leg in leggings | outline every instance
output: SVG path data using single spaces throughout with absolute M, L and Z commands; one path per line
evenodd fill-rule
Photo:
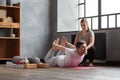
M 86 63 L 87 58 L 91 64 L 92 63 L 93 63 L 95 51 L 95 47 L 90 47 L 92 48 L 88 49 L 88 53 L 87 54 L 84 58 L 82 63 L 84 63 L 82 64 Z
M 61 55 L 65 55 L 65 53 L 63 51 L 59 50 L 56 55 L 56 56 Z
M 55 50 L 50 49 L 45 57 L 45 59 L 44 59 L 46 63 L 47 63 L 51 66 L 56 66 L 56 57 L 54 56 Z
M 86 65 L 86 61 L 88 58 L 88 52 L 87 55 L 86 54 L 82 62 L 82 65 Z
M 95 52 L 95 47 L 91 47 L 88 51 L 88 58 L 90 63 L 93 63 Z

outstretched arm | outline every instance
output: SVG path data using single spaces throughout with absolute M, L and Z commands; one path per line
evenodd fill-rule
M 68 42 L 67 41 L 67 46 L 71 48 L 76 48 L 76 46 Z
M 63 46 L 58 44 L 56 41 L 56 39 L 53 43 L 52 47 L 57 50 L 61 50 L 65 52 L 66 47 Z
M 66 38 L 63 36 L 61 41 L 61 45 L 67 46 L 71 48 L 76 48 L 75 45 L 72 44 L 68 42 Z

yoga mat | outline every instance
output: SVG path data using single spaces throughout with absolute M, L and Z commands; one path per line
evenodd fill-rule
M 93 69 L 95 67 L 83 66 L 79 66 L 77 67 L 69 67 L 72 69 L 77 69 L 79 70 L 82 69 L 80 70 L 85 69 Z

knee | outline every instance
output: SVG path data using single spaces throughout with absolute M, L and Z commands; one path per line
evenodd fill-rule
M 92 48 L 88 49 L 88 53 L 93 53 L 94 55 L 95 51 L 95 47 L 90 47 Z

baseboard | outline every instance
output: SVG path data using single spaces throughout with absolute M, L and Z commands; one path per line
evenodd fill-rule
M 120 61 L 106 61 L 107 66 L 108 65 L 119 66 L 120 66 Z
M 106 63 L 106 60 L 98 60 L 96 59 L 92 62 L 95 63 Z

